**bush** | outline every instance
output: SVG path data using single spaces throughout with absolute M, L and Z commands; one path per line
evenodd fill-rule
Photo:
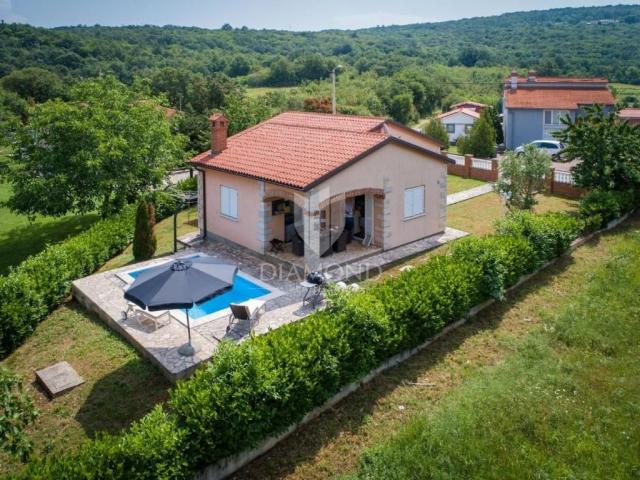
M 132 240 L 133 207 L 128 206 L 116 216 L 100 221 L 84 232 L 57 244 L 49 246 L 39 253 L 29 258 L 0 278 L 0 356 L 4 356 L 18 346 L 32 333 L 39 321 L 60 304 L 70 292 L 71 282 L 92 272 L 106 261 L 122 251 Z
M 496 223 L 496 232 L 500 235 L 521 237 L 529 241 L 534 251 L 535 261 L 537 267 L 560 255 L 568 249 L 571 243 L 578 235 L 581 230 L 581 224 L 575 217 L 562 213 L 549 213 L 538 215 L 524 211 L 515 211 L 509 213 L 506 217 Z
M 180 207 L 180 202 L 177 196 L 170 191 L 156 191 L 148 196 L 148 200 L 154 203 L 156 220 L 159 221 L 164 219 L 174 214 Z
M 483 297 L 488 298 L 503 299 L 505 290 L 516 283 L 520 277 L 534 270 L 536 265 L 534 250 L 529 241 L 521 237 L 492 235 L 480 238 L 469 237 L 456 242 L 451 247 L 451 253 L 454 260 L 464 262 L 477 263 L 483 271 L 482 293 Z
M 195 176 L 183 179 L 178 182 L 175 187 L 177 190 L 190 192 L 197 191 L 198 187 L 198 178 L 196 174 Z
M 428 121 L 427 125 L 423 128 L 423 133 L 439 141 L 443 144 L 442 149 L 449 149 L 449 136 L 444 126 L 441 121 L 436 118 L 433 118 Z
M 133 256 L 138 261 L 150 259 L 156 251 L 157 243 L 156 237 L 153 228 L 155 224 L 155 211 L 152 203 L 145 200 L 141 199 L 138 204 L 136 215 L 135 228 L 133 242 Z
M 31 398 L 23 389 L 20 380 L 6 368 L 0 367 L 0 450 L 19 458 L 23 461 L 27 460 L 32 448 L 32 443 L 27 436 L 25 431 L 29 424 L 34 421 L 38 413 Z
M 585 194 L 580 201 L 580 216 L 588 227 L 596 229 L 605 227 L 611 221 L 620 217 L 633 209 L 636 202 L 635 194 L 631 191 L 615 191 L 593 190 Z
M 459 145 L 458 149 L 461 154 L 470 154 L 480 158 L 493 158 L 496 154 L 496 134 L 492 120 L 489 116 L 489 113 L 486 109 L 482 111 L 479 119 L 473 125 L 468 135 L 464 140 L 462 145 L 463 151 Z

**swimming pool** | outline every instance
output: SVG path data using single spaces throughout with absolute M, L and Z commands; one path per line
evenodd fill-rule
M 243 272 L 238 271 L 231 289 L 222 294 L 189 309 L 189 316 L 193 326 L 230 314 L 229 304 L 234 303 L 240 303 L 252 299 L 268 300 L 276 297 L 282 295 L 282 292 L 259 280 Z M 125 272 L 119 276 L 128 283 L 132 282 L 143 272 L 167 262 L 160 262 L 146 267 Z M 177 319 L 184 323 L 186 322 L 186 317 L 183 310 L 175 310 L 171 312 Z M 182 257 L 184 259 L 196 258 L 206 256 L 205 254 L 198 254 Z

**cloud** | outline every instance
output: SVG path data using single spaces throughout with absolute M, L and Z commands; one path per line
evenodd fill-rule
M 360 14 L 333 17 L 334 27 L 339 28 L 354 29 L 370 27 L 381 25 L 397 25 L 429 22 L 431 19 L 422 16 L 383 11 L 379 11 Z
M 13 12 L 11 0 L 0 0 L 0 19 L 8 23 L 26 23 L 27 19 L 22 15 L 17 14 Z

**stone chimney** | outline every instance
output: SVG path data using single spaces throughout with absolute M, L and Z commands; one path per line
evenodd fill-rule
M 529 83 L 533 83 L 536 82 L 536 72 L 532 70 L 531 69 L 528 73 L 528 77 L 527 80 Z
M 518 72 L 514 70 L 511 73 L 510 84 L 510 88 L 513 90 L 517 89 L 518 77 Z
M 216 154 L 220 153 L 227 148 L 228 119 L 222 114 L 216 113 L 209 117 L 211 132 L 211 153 Z

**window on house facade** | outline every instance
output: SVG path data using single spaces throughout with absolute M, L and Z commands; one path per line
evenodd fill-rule
M 466 124 L 464 130 L 465 134 L 469 133 L 473 125 L 470 125 Z
M 220 192 L 221 196 L 220 201 L 220 211 L 222 215 L 235 219 L 239 218 L 238 217 L 238 193 L 236 189 L 229 187 L 221 186 Z
M 561 119 L 570 114 L 569 110 L 544 110 L 544 121 L 545 125 L 561 125 Z
M 425 187 L 423 185 L 406 189 L 404 193 L 404 218 L 406 219 L 424 214 L 425 210 Z
M 445 124 L 447 133 L 455 133 L 455 124 Z

